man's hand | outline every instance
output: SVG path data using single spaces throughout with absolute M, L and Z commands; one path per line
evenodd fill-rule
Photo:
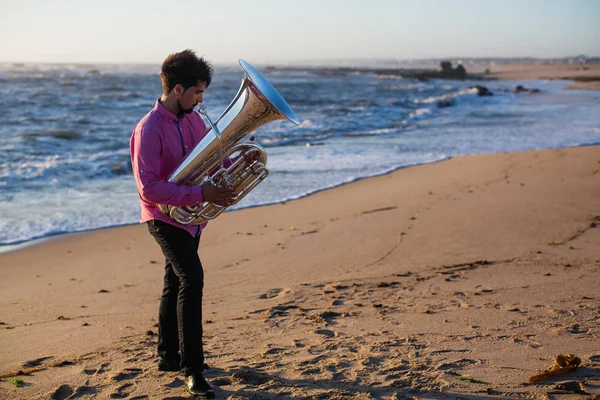
M 261 158 L 261 156 L 259 152 L 257 151 L 252 151 L 248 153 L 245 155 L 247 163 L 251 163 L 255 161 L 259 162 Z M 256 137 L 252 136 L 249 139 L 250 142 L 254 142 Z
M 233 204 L 236 196 L 235 191 L 231 188 L 224 188 L 218 187 L 214 185 L 210 182 L 205 182 L 202 186 L 202 193 L 204 201 L 227 207 Z

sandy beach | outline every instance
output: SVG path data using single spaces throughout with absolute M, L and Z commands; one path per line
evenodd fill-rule
M 600 90 L 600 61 L 586 63 L 551 63 L 525 64 L 517 64 L 507 65 L 497 64 L 490 66 L 488 74 L 485 74 L 485 79 L 516 80 L 570 80 L 575 82 L 566 87 L 568 89 L 583 90 Z M 485 69 L 475 69 L 468 72 L 479 73 L 483 73 Z
M 222 399 L 485 399 L 506 398 L 563 399 L 600 398 L 600 147 L 577 148 L 459 157 L 443 162 L 398 170 L 387 175 L 366 179 L 287 203 L 225 213 L 204 230 L 200 252 L 205 271 L 204 320 L 208 370 L 206 376 Z M 0 254 L 0 398 L 5 399 L 84 399 L 89 398 L 188 399 L 180 374 L 157 371 L 155 354 L 157 309 L 162 282 L 163 257 L 142 224 L 57 237 L 21 250 Z M 582 365 L 567 374 L 527 384 L 529 378 L 551 367 L 558 353 L 577 355 Z M 22 379 L 21 388 L 11 383 L 14 378 Z

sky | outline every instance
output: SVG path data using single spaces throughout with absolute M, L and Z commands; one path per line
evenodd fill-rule
M 365 59 L 390 59 L 405 60 L 460 57 L 530 57 L 551 58 L 577 55 L 600 56 L 600 0 L 304 0 L 300 1 L 278 0 L 177 0 L 167 1 L 145 0 L 0 0 L 0 62 L 160 63 L 168 54 L 190 48 L 215 63 L 231 63 L 241 57 L 254 63 L 287 63 L 311 61 Z

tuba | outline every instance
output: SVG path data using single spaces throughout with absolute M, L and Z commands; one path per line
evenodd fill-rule
M 245 75 L 238 92 L 232 101 L 214 124 L 208 116 L 206 107 L 202 106 L 197 110 L 209 125 L 206 135 L 180 165 L 170 176 L 168 181 L 179 185 L 196 186 L 209 181 L 216 186 L 234 188 L 235 196 L 232 205 L 236 204 L 269 175 L 269 171 L 266 167 L 267 161 L 267 153 L 261 145 L 252 141 L 242 139 L 257 128 L 271 121 L 286 119 L 297 125 L 299 121 L 294 112 L 284 99 L 262 75 L 246 61 L 240 59 L 239 63 Z M 197 205 L 183 206 L 157 205 L 159 210 L 179 224 L 188 225 L 197 225 L 215 218 L 229 207 L 207 202 Z M 230 165 L 225 165 L 225 160 L 233 160 Z

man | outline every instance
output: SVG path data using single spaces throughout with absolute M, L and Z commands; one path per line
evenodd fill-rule
M 201 231 L 207 225 L 189 226 L 180 225 L 159 211 L 156 204 L 179 206 L 199 204 L 205 201 L 227 206 L 232 204 L 234 193 L 233 189 L 220 188 L 208 183 L 195 187 L 181 186 L 168 182 L 168 178 L 206 134 L 206 127 L 199 114 L 193 111 L 195 106 L 203 101 L 204 90 L 211 84 L 212 68 L 210 64 L 190 50 L 168 55 L 162 66 L 161 73 L 163 93 L 153 109 L 135 126 L 130 142 L 132 167 L 141 203 L 141 223 L 146 222 L 150 233 L 159 245 L 165 257 L 164 286 L 159 309 L 158 350 L 159 360 L 158 369 L 164 371 L 182 371 L 185 375 L 185 385 L 189 392 L 202 398 L 213 398 L 215 393 L 203 376 L 204 360 L 202 338 L 202 294 L 204 278 L 202 266 L 198 254 Z

